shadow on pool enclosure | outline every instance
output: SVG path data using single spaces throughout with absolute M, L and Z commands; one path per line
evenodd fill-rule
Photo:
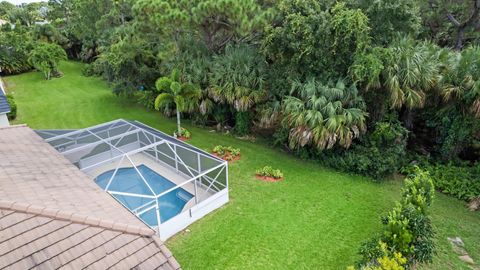
M 161 239 L 165 240 L 200 218 L 219 207 L 228 202 L 228 163 L 208 153 L 165 134 L 139 122 L 120 119 L 92 127 L 78 130 L 37 130 L 38 134 L 82 171 L 91 177 L 100 187 L 111 195 L 120 203 L 148 225 L 158 231 Z

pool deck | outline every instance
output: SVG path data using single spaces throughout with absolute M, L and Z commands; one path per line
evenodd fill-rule
M 148 155 L 141 153 L 139 153 L 134 155 L 130 156 L 131 159 L 136 166 L 144 165 L 148 167 L 165 178 L 177 185 L 184 183 L 189 180 L 189 178 L 166 165 L 160 162 L 155 161 L 153 158 Z M 117 159 L 116 161 L 105 163 L 98 167 L 85 172 L 90 178 L 94 179 L 103 173 L 117 168 L 119 162 Z M 197 185 L 197 190 L 199 202 L 207 198 L 215 193 L 211 191 L 205 193 L 206 189 L 202 185 Z M 182 188 L 190 193 L 195 196 L 195 189 L 193 181 L 192 182 L 185 184 L 180 188 Z M 131 163 L 128 159 L 124 159 L 121 164 L 120 168 L 132 167 Z M 195 198 L 194 196 L 185 206 L 183 210 L 184 211 L 188 209 L 195 204 Z

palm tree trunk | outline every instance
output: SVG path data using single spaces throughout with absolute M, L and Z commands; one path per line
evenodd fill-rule
M 180 118 L 180 114 L 179 110 L 176 110 L 177 118 L 177 137 L 180 137 L 181 131 Z

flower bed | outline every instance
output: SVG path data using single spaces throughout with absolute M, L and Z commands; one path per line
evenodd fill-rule
M 182 141 L 186 141 L 190 139 L 191 137 L 191 133 L 186 129 L 185 128 L 181 128 L 180 133 L 177 131 L 174 132 L 174 136 L 178 139 Z
M 213 148 L 213 149 L 212 153 L 216 156 L 220 158 L 229 162 L 231 162 L 236 161 L 240 159 L 240 149 L 232 147 L 233 146 L 224 146 L 218 145 Z
M 264 167 L 257 170 L 255 174 L 257 179 L 259 179 L 268 182 L 275 182 L 282 181 L 284 178 L 283 173 L 278 169 L 274 169 L 270 166 L 264 166 Z

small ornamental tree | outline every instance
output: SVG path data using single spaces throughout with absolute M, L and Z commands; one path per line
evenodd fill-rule
M 67 56 L 64 50 L 58 44 L 44 43 L 42 42 L 37 44 L 35 48 L 31 52 L 29 56 L 29 62 L 38 70 L 44 73 L 45 79 L 49 80 L 53 74 L 58 72 L 58 65 L 61 60 L 66 60 Z
M 177 129 L 176 133 L 178 137 L 182 134 L 182 130 L 180 122 L 180 112 L 191 112 L 198 108 L 198 101 L 201 96 L 201 90 L 193 84 L 187 83 L 182 83 L 179 72 L 176 69 L 172 71 L 171 76 L 159 78 L 156 82 L 156 88 L 159 93 L 155 100 L 155 109 L 158 110 L 163 109 L 165 113 L 170 111 L 174 104 L 177 118 Z

